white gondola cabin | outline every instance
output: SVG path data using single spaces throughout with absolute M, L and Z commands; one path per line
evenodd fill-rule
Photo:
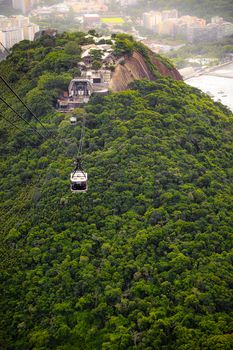
M 77 123 L 77 117 L 73 117 L 75 116 L 71 117 L 70 118 L 70 124 L 72 125 L 76 125 Z
M 80 170 L 75 170 L 71 173 L 70 177 L 71 185 L 70 184 L 71 192 L 75 193 L 86 192 L 87 192 L 88 187 L 87 182 L 87 173 Z

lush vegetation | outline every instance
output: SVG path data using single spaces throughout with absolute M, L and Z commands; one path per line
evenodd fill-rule
M 149 68 L 151 72 L 154 77 L 158 77 L 160 75 L 158 71 L 158 67 L 153 64 L 151 59 L 151 55 L 155 55 L 156 57 L 157 60 L 169 69 L 173 71 L 174 67 L 171 63 L 167 58 L 157 54 L 156 55 L 143 44 L 143 43 L 135 41 L 133 37 L 130 35 L 122 33 L 116 35 L 112 33 L 112 37 L 113 37 L 115 41 L 113 54 L 117 57 L 124 56 L 128 56 L 128 57 L 132 56 L 134 52 L 137 52 L 141 54 L 144 60 Z
M 23 108 L 2 84 L 2 96 L 30 121 L 45 138 L 35 133 L 23 122 L 16 122 L 22 130 L 15 129 L 0 117 L 1 183 L 0 290 L 0 348 L 6 350 L 92 350 L 136 349 L 147 350 L 157 349 L 170 350 L 229 350 L 233 348 L 232 252 L 233 212 L 232 208 L 233 190 L 233 118 L 229 110 L 219 103 L 215 103 L 206 95 L 182 82 L 160 77 L 155 82 L 143 81 L 134 82 L 128 91 L 93 98 L 85 108 L 74 110 L 79 122 L 75 127 L 69 124 L 70 114 L 57 113 L 53 108 L 55 99 L 74 72 L 79 55 L 78 47 L 72 52 L 69 42 L 79 45 L 87 39 L 80 33 L 48 38 L 32 43 L 25 42 L 16 46 L 7 60 L 0 63 L 0 72 L 4 71 L 18 93 L 31 107 L 53 136 L 47 136 L 45 131 Z M 71 195 L 69 188 L 69 176 L 76 153 L 84 115 L 86 120 L 84 164 L 89 176 L 89 189 L 87 194 Z M 1 103 L 1 114 L 12 121 L 18 119 Z

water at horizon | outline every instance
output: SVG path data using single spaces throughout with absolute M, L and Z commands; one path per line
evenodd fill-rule
M 223 67 L 215 70 L 213 74 L 220 75 L 224 75 L 222 76 L 206 75 L 202 75 L 185 80 L 186 83 L 194 87 L 198 88 L 204 92 L 210 94 L 214 101 L 218 101 L 227 106 L 233 113 L 233 63 Z

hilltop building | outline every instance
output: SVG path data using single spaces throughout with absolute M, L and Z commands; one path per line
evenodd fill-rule
M 83 104 L 88 103 L 91 96 L 96 94 L 105 95 L 109 92 L 109 84 L 111 79 L 112 73 L 110 69 L 109 70 L 109 65 L 113 65 L 114 61 L 112 53 L 113 49 L 111 44 L 98 44 L 98 41 L 105 40 L 110 40 L 110 37 L 100 37 L 96 39 L 96 44 L 91 44 L 82 46 L 81 62 L 77 62 L 77 67 L 79 67 L 81 71 L 81 76 L 73 78 L 71 81 L 68 88 L 68 92 L 64 92 L 62 96 L 57 100 L 57 106 L 60 111 L 69 111 L 73 109 L 78 107 Z M 96 70 L 92 68 L 92 50 L 101 52 L 101 62 L 102 66 L 100 69 Z
M 90 97 L 93 95 L 104 95 L 108 94 L 109 88 L 109 84 L 111 77 L 111 72 L 108 70 L 98 70 L 98 71 L 89 69 L 91 70 L 83 71 L 81 77 L 77 77 L 71 80 L 68 89 L 68 97 L 66 93 L 61 97 L 57 100 L 57 106 L 60 111 L 69 111 L 81 106 L 81 105 L 89 102 Z

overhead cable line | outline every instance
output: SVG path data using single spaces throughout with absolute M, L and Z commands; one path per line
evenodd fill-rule
M 23 133 L 23 134 L 29 138 L 31 136 L 27 134 L 25 132 L 25 130 L 24 130 L 21 128 L 20 128 L 13 122 L 0 113 L 0 118 L 4 119 L 6 122 L 10 124 L 16 129 Z M 32 144 L 37 145 L 37 144 L 34 140 Z M 8 146 L 8 143 L 7 144 Z
M 85 134 L 85 127 L 86 119 L 84 115 L 82 126 L 80 140 L 78 150 L 78 157 L 80 157 L 82 153 L 83 145 Z
M 21 119 L 30 126 L 30 128 L 34 131 L 41 137 L 44 139 L 44 137 L 40 132 L 39 133 L 37 129 L 33 128 L 29 122 L 22 116 L 11 106 L 1 97 L 0 96 L 0 100 L 6 105 Z
M 51 136 L 47 129 L 40 120 L 35 114 L 25 103 L 20 97 L 13 89 L 5 79 L 0 75 L 0 78 L 10 90 L 20 101 L 28 111 L 40 124 L 46 131 L 47 135 L 50 136 Z
M 0 117 L 6 121 L 10 124 L 15 128 L 24 133 L 23 129 L 20 128 L 12 122 L 5 117 L 0 113 Z
M 9 55 L 10 53 L 10 51 L 4 46 L 2 42 L 0 42 L 0 44 L 5 50 L 5 52 L 6 50 Z

